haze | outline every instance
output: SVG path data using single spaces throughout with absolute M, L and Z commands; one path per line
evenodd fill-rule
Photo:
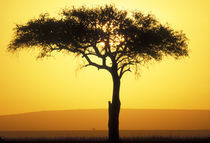
M 210 34 L 210 4 L 209 0 L 183 0 L 170 1 L 161 0 L 157 1 L 147 0 L 103 0 L 103 2 L 94 0 L 29 0 L 13 0 L 11 1 L 0 1 L 0 16 L 1 20 L 0 27 L 1 34 L 0 35 L 0 115 L 27 112 L 47 110 L 85 109 L 107 108 L 112 94 L 112 85 L 111 76 L 104 71 L 99 71 L 95 68 L 86 68 L 79 70 L 81 58 L 75 58 L 71 55 L 61 54 L 56 54 L 52 57 L 41 60 L 36 60 L 37 50 L 27 51 L 22 51 L 18 54 L 14 56 L 6 51 L 7 46 L 12 37 L 15 24 L 24 24 L 29 19 L 38 17 L 39 14 L 48 12 L 53 16 L 57 16 L 61 9 L 66 7 L 86 5 L 92 7 L 105 4 L 113 3 L 117 7 L 121 9 L 134 10 L 140 10 L 146 13 L 150 12 L 156 16 L 163 24 L 167 22 L 176 30 L 183 30 L 189 39 L 190 57 L 182 60 L 165 59 L 160 63 L 154 63 L 141 68 L 141 76 L 137 81 L 133 73 L 126 74 L 122 80 L 122 84 L 120 94 L 122 108 L 161 109 L 210 109 L 210 86 L 210 63 L 210 54 L 209 40 Z
M 0 116 L 0 131 L 55 131 L 84 130 L 107 130 L 108 128 L 107 124 L 108 116 L 108 111 L 104 109 L 93 109 L 91 110 L 76 110 L 54 111 L 34 112 L 30 113 L 18 114 L 14 115 Z M 210 110 L 158 110 L 126 109 L 122 109 L 120 116 L 120 130 L 182 130 L 210 130 L 210 126 L 209 122 L 210 118 Z

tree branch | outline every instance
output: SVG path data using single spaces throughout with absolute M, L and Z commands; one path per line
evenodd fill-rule
M 121 70 L 119 77 L 122 78 L 122 77 L 124 73 L 129 71 L 130 72 L 131 72 L 130 67 L 129 68 L 123 71 Z
M 63 49 L 73 52 L 77 52 L 83 55 L 82 57 L 84 57 L 88 63 L 89 64 L 85 65 L 85 67 L 90 66 L 94 66 L 98 68 L 99 69 L 104 69 L 109 71 L 110 72 L 111 72 L 111 68 L 106 65 L 106 57 L 101 55 L 102 56 L 97 55 L 101 53 L 96 54 L 94 53 L 86 53 L 83 51 L 77 48 L 78 49 L 73 49 L 69 48 L 66 46 L 60 45 L 62 44 L 57 44 L 57 47 L 59 48 L 53 48 L 52 45 L 49 45 L 49 46 L 52 51 L 55 50 L 63 50 Z M 88 56 L 88 55 L 92 55 L 97 56 L 102 58 L 103 63 L 104 64 L 100 65 L 96 63 L 91 61 L 91 60 Z M 83 48 L 87 48 L 93 45 L 91 45 L 87 46 L 83 47 Z M 95 48 L 95 51 L 97 51 L 97 48 Z
M 92 46 L 95 52 L 98 57 L 103 57 L 103 55 L 101 54 L 96 46 L 97 45 L 94 45 Z
M 104 69 L 110 72 L 111 72 L 111 68 L 109 67 L 105 64 L 104 63 L 106 62 L 103 62 L 103 65 L 100 65 L 96 63 L 91 61 L 91 60 L 88 56 L 88 55 L 83 52 L 82 53 L 84 58 L 87 60 L 88 64 L 86 65 L 85 66 L 85 67 L 90 66 L 94 66 L 98 68 L 99 69 Z

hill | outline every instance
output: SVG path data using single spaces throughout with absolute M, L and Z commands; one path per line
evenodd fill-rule
M 0 131 L 27 131 L 31 130 L 36 131 L 42 131 L 46 130 L 48 131 L 57 130 L 55 131 L 64 130 L 107 130 L 108 118 L 108 114 L 107 110 L 103 109 L 93 109 L 91 110 L 77 110 L 55 111 L 47 111 L 27 113 L 12 115 L 8 115 L 0 116 Z M 210 130 L 210 110 L 170 110 L 134 109 L 122 109 L 120 113 L 120 129 L 123 130 Z

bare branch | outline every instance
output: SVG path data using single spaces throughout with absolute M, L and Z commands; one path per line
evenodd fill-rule
M 97 45 L 94 45 L 92 46 L 95 52 L 98 57 L 103 57 L 103 55 L 101 54 L 96 46 Z
M 121 79 L 124 73 L 129 72 L 127 71 L 131 72 L 130 67 L 129 68 L 123 71 L 121 71 L 119 76 L 120 78 Z
M 134 65 L 134 63 L 135 62 L 131 61 L 127 63 L 124 63 L 122 66 L 118 67 L 118 70 L 122 69 L 121 70 L 121 71 L 127 66 Z
M 110 72 L 111 72 L 111 68 L 105 65 L 106 64 L 100 65 L 96 63 L 91 61 L 91 60 L 88 56 L 87 54 L 83 53 L 82 53 L 84 58 L 87 60 L 88 64 L 86 65 L 85 66 L 85 67 L 90 66 L 94 66 L 98 68 L 99 69 L 104 69 Z
M 122 58 L 121 60 L 117 61 L 117 64 L 119 64 L 124 61 L 130 59 L 127 57 Z

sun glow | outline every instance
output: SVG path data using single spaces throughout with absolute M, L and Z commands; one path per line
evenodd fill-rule
M 122 36 L 116 35 L 114 35 L 110 37 L 110 41 L 108 43 L 109 46 L 111 51 L 112 52 L 116 51 L 117 47 L 120 46 L 121 43 L 125 41 L 124 37 Z M 98 48 L 101 49 L 102 52 L 106 46 L 107 46 L 105 42 L 101 42 L 97 44 Z M 120 50 L 120 47 L 119 48 Z
M 100 42 L 99 45 L 99 47 L 105 47 L 105 43 L 104 42 Z

